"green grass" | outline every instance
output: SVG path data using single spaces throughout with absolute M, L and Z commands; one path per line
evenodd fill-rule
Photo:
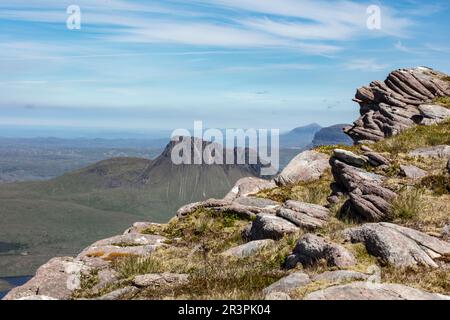
M 433 100 L 433 102 L 443 106 L 447 108 L 450 108 L 450 97 L 445 96 L 443 97 L 438 97 Z
M 420 183 L 421 186 L 431 190 L 433 191 L 435 195 L 440 196 L 446 194 L 450 194 L 450 175 L 446 174 L 441 174 L 437 175 L 434 175 L 428 176 L 422 179 Z
M 424 191 L 420 189 L 416 189 L 411 190 L 405 189 L 399 193 L 397 197 L 393 200 L 392 205 L 392 212 L 390 218 L 393 220 L 398 220 L 403 221 L 415 219 L 419 214 L 423 207 L 423 195 Z
M 389 138 L 375 144 L 370 147 L 379 152 L 388 152 L 394 155 L 401 153 L 406 153 L 421 147 L 427 147 L 445 144 L 450 144 L 450 120 L 436 125 L 428 126 L 416 126 L 405 131 L 398 135 Z

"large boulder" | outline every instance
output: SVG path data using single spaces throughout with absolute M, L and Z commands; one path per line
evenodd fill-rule
M 12 289 L 4 298 L 4 300 L 33 299 L 41 299 L 37 296 L 45 296 L 53 299 L 62 300 L 70 299 L 74 291 L 81 288 L 81 278 L 83 274 L 87 274 L 91 271 L 81 262 L 69 257 L 53 258 L 37 270 L 36 274 L 32 279 L 22 286 Z
M 329 163 L 329 158 L 327 155 L 314 151 L 305 151 L 296 156 L 286 167 L 275 179 L 276 183 L 281 186 L 303 182 L 313 181 L 318 179 L 330 168 Z
M 305 297 L 305 300 L 449 300 L 450 297 L 438 294 L 429 293 L 421 290 L 397 284 L 382 284 L 366 282 L 355 282 L 353 283 L 329 287 L 323 290 L 316 291 L 311 293 Z
M 313 234 L 307 234 L 298 240 L 298 241 L 291 255 L 286 259 L 286 267 L 290 269 L 295 267 L 299 263 L 306 265 L 313 265 L 321 260 L 325 260 L 330 267 L 334 267 L 345 268 L 356 264 L 356 260 L 354 256 L 351 252 L 341 245 L 328 241 L 323 238 Z
M 259 214 L 256 219 L 252 224 L 251 228 L 249 232 L 249 236 L 251 240 L 256 240 L 269 239 L 278 240 L 286 235 L 295 233 L 300 230 L 296 225 L 284 219 L 271 214 Z
M 436 268 L 438 266 L 434 260 L 443 256 L 448 256 L 450 253 L 450 243 L 444 241 L 413 229 L 408 228 L 389 223 L 370 223 L 362 226 L 346 230 L 345 233 L 352 242 L 360 242 L 364 243 L 369 254 L 376 256 L 384 263 L 402 267 L 407 267 L 421 265 Z
M 434 106 L 431 102 L 437 97 L 450 96 L 450 82 L 442 80 L 446 75 L 426 67 L 419 67 L 410 69 L 401 69 L 390 73 L 384 82 L 374 81 L 368 86 L 358 89 L 354 101 L 359 103 L 361 116 L 353 125 L 345 128 L 345 132 L 357 143 L 364 141 L 379 141 L 399 133 L 417 124 L 430 124 L 445 120 L 450 117 L 447 111 L 438 106 Z

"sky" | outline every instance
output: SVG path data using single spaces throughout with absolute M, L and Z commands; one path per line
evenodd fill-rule
M 360 108 L 352 99 L 357 88 L 374 80 L 383 80 L 391 70 L 404 67 L 427 66 L 449 73 L 450 35 L 450 4 L 448 0 L 435 1 L 398 0 L 392 1 L 258 0 L 127 1 L 123 0 L 0 0 L 0 133 L 5 129 L 53 128 L 55 133 L 66 130 L 80 133 L 84 131 L 144 132 L 192 127 L 195 120 L 201 120 L 208 128 L 275 128 L 285 130 L 315 122 L 324 126 L 355 121 Z M 67 10 L 71 4 L 80 7 L 80 29 L 67 28 L 67 20 L 74 17 Z M 380 9 L 379 25 L 368 24 L 374 16 L 373 5 Z

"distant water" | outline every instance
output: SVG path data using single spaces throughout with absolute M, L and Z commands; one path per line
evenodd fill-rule
M 18 277 L 0 277 L 0 280 L 4 281 L 10 284 L 11 285 L 11 289 L 4 291 L 0 291 L 0 299 L 2 299 L 12 288 L 23 285 L 24 284 L 32 278 L 32 276 L 22 276 Z

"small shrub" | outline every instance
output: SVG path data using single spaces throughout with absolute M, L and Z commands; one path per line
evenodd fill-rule
M 450 175 L 446 174 L 441 174 L 439 175 L 434 175 L 428 176 L 422 179 L 420 185 L 425 188 L 432 190 L 434 194 L 440 196 L 446 194 L 450 194 Z
M 393 200 L 392 205 L 392 210 L 391 217 L 394 221 L 396 219 L 405 220 L 411 220 L 415 218 L 419 215 L 420 211 L 423 207 L 423 192 L 421 189 L 407 190 L 405 189 L 399 193 L 397 197 Z

